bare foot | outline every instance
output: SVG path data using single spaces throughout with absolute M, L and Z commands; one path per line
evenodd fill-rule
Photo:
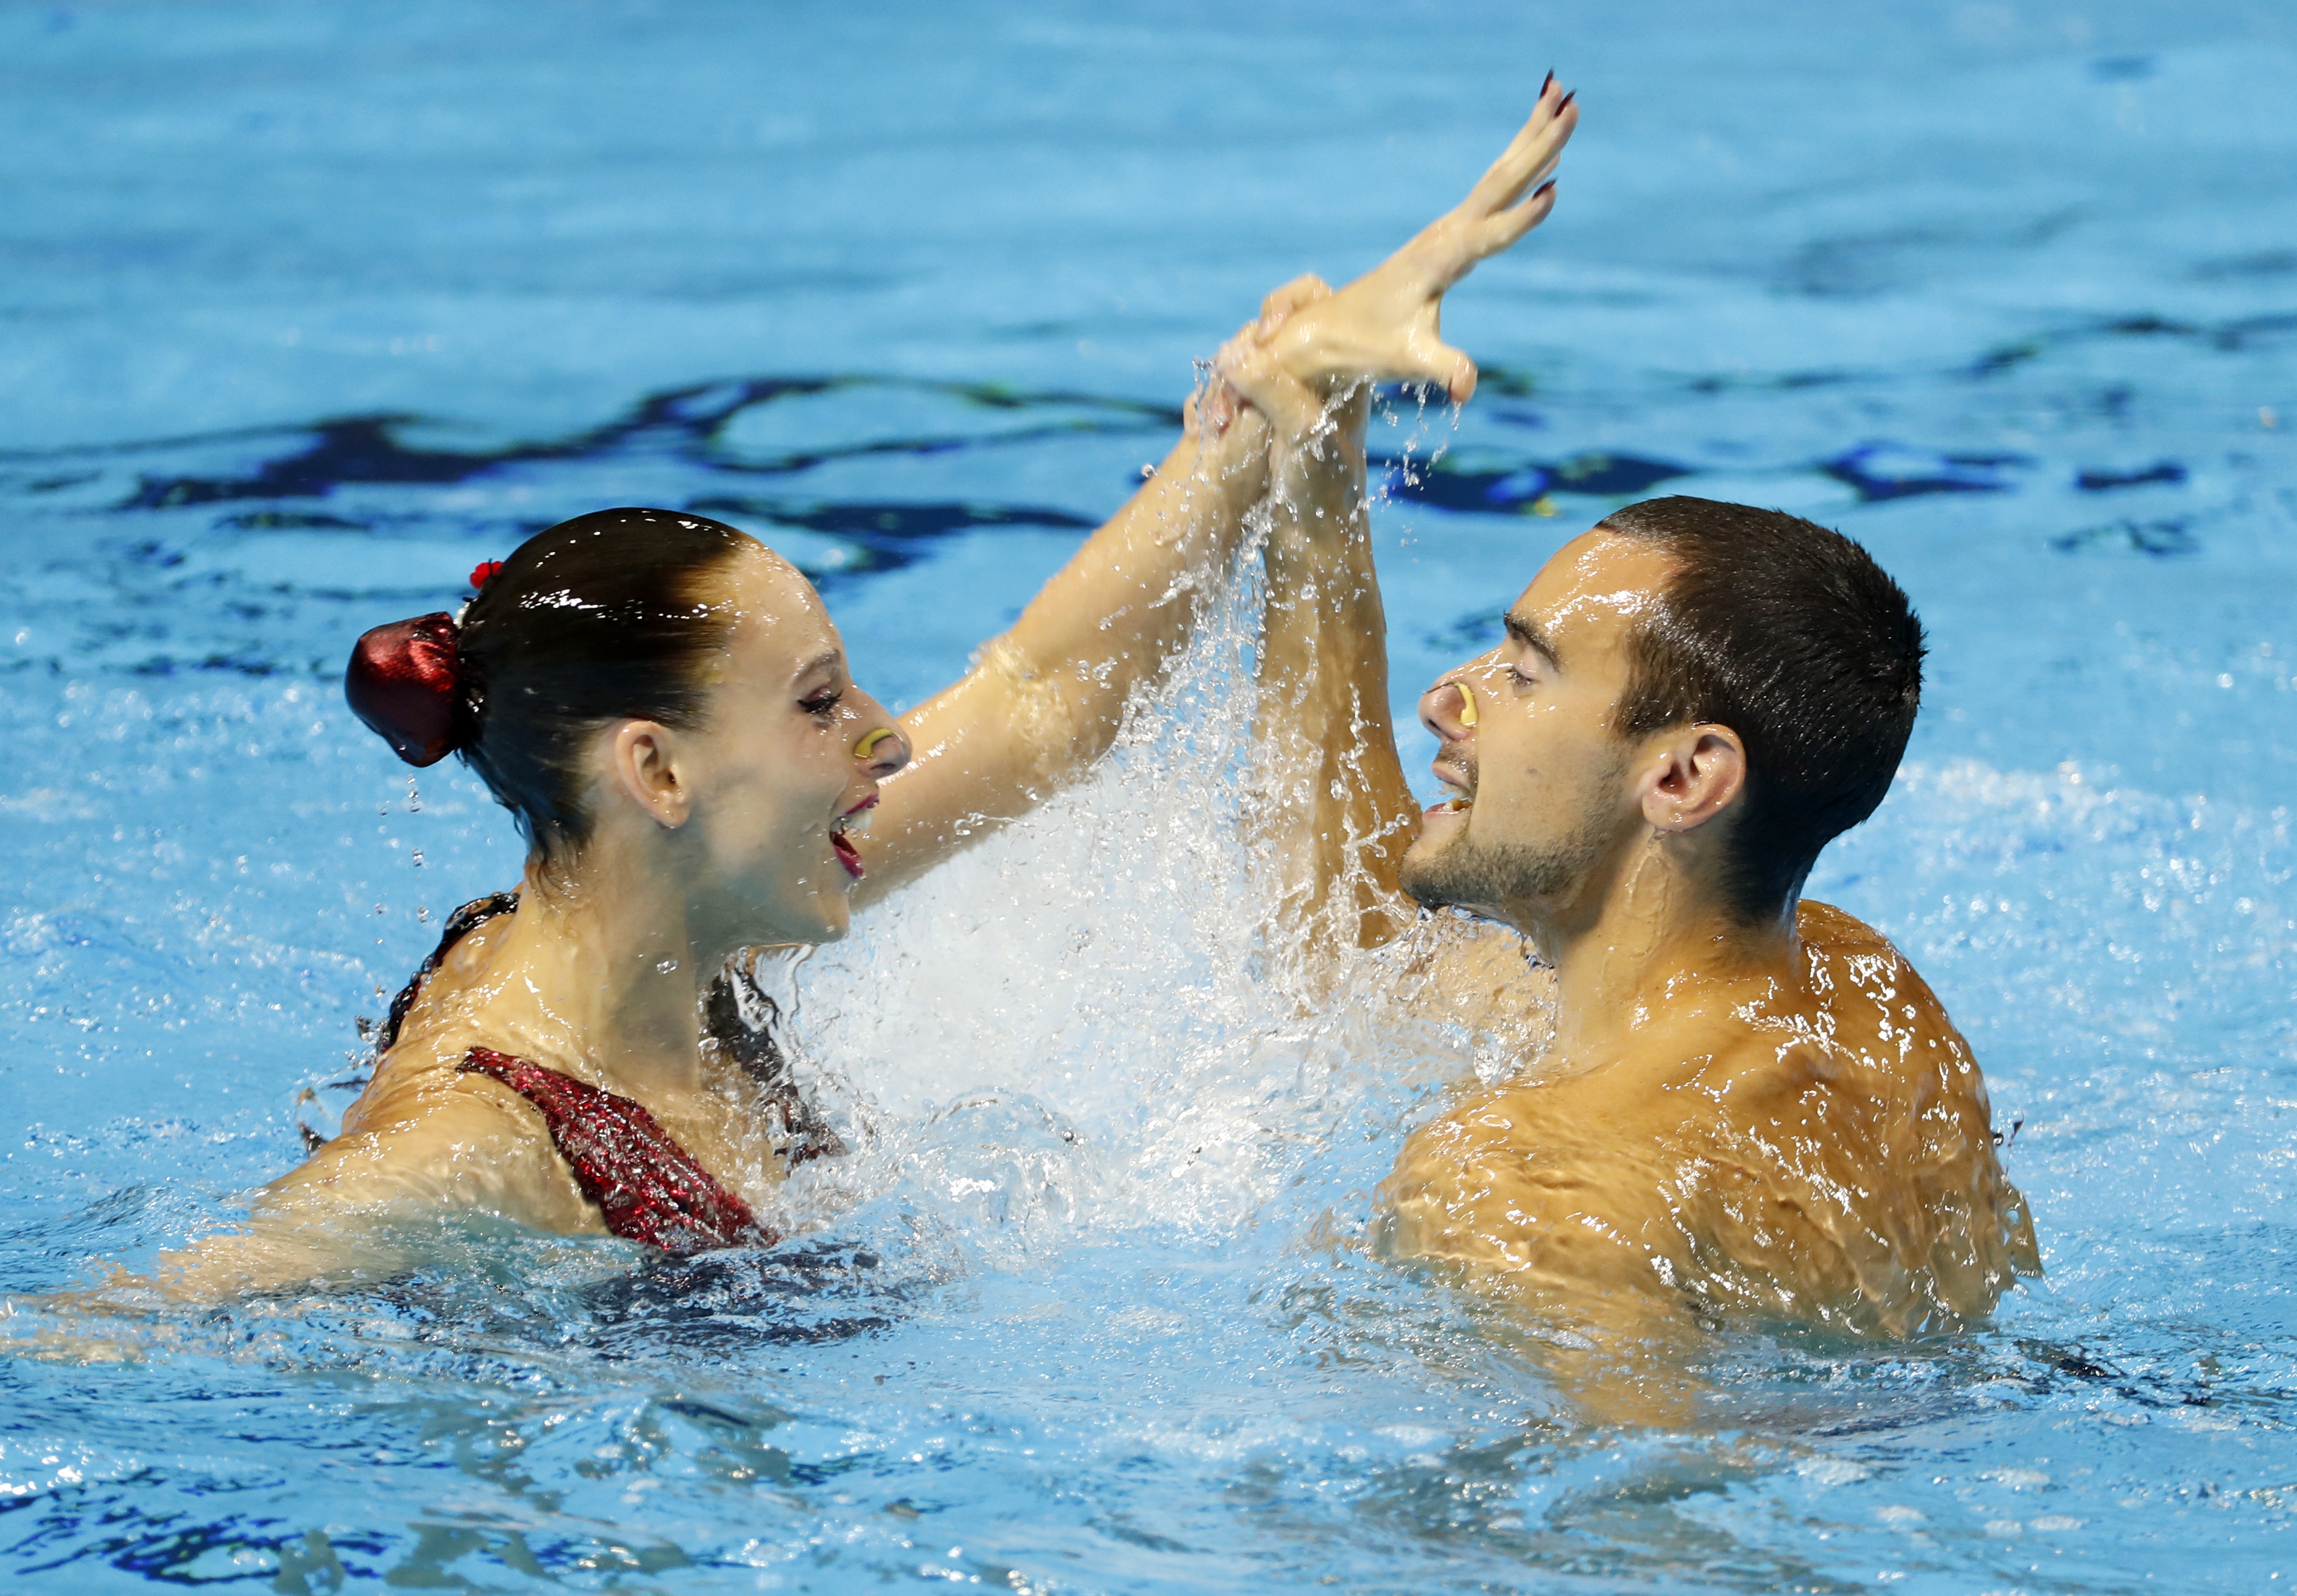
M 1252 333 L 1296 379 L 1322 390 L 1369 379 L 1419 383 L 1443 387 L 1454 404 L 1472 394 L 1478 376 L 1474 362 L 1440 340 L 1442 295 L 1484 259 L 1507 250 L 1547 217 L 1554 203 L 1553 169 L 1578 119 L 1576 107 L 1551 75 L 1527 122 L 1461 204 L 1431 224 L 1379 267 L 1336 293 L 1305 292 L 1303 284 L 1324 285 L 1313 278 L 1300 279 L 1272 294 Z

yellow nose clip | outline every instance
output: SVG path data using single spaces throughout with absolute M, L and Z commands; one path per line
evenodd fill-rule
M 1471 687 L 1464 681 L 1455 681 L 1453 685 L 1458 688 L 1461 698 L 1461 705 L 1458 719 L 1462 727 L 1472 728 L 1478 724 L 1478 712 L 1477 702 Z
M 854 753 L 857 758 L 866 760 L 871 756 L 875 748 L 883 741 L 896 735 L 892 728 L 878 728 L 866 734 L 855 745 Z

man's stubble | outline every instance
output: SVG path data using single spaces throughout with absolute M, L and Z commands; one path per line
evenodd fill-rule
M 1578 825 L 1562 837 L 1535 843 L 1482 843 L 1471 835 L 1472 818 L 1448 845 L 1427 857 L 1404 859 L 1399 881 L 1405 892 L 1426 908 L 1459 907 L 1493 913 L 1572 898 L 1605 856 L 1611 842 L 1601 822 L 1583 815 Z M 1470 767 L 1470 782 L 1476 783 L 1476 774 Z

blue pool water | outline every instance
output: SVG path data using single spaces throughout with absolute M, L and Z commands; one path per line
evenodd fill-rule
M 1712 1345 L 1708 1424 L 1677 1434 L 1576 1427 L 1526 1352 L 1454 1297 L 1350 1246 L 1404 1131 L 1489 1057 L 1386 1016 L 1371 972 L 1336 1014 L 1304 1021 L 1257 986 L 1224 798 L 1219 649 L 1198 659 L 1107 776 L 870 917 L 795 975 L 811 1065 L 858 1152 L 790 1188 L 801 1241 L 774 1256 L 643 1268 L 616 1246 L 471 1233 L 448 1263 L 384 1292 L 118 1320 L 112 1362 L 57 1357 L 58 1322 L 20 1313 L 0 1373 L 0 1567 L 11 1589 L 860 1590 L 2267 1591 L 2297 1572 L 2292 760 L 2297 753 L 2297 18 L 2282 4 L 1085 5 L 227 4 L 0 5 L 0 707 L 10 757 L 0 780 L 0 1292 L 60 1288 L 220 1223 L 341 1105 L 355 1020 L 421 956 L 443 910 L 514 876 L 511 828 L 466 777 L 407 774 L 342 709 L 334 674 L 360 628 L 453 602 L 464 572 L 550 520 L 612 502 L 696 506 L 754 529 L 818 575 L 867 683 L 906 703 L 952 677 L 1164 448 L 1192 361 L 1292 273 L 1354 274 L 1458 194 L 1555 64 L 1586 111 L 1552 226 L 1459 292 L 1446 329 L 1487 371 L 1461 419 L 1401 413 L 1375 439 L 1444 460 L 1379 513 L 1398 701 L 1469 652 L 1548 551 L 1616 503 L 1672 489 L 1788 506 L 1864 539 L 1916 596 L 1935 646 L 1927 708 L 1898 788 L 1812 884 L 1900 941 L 1976 1043 L 2048 1265 L 1981 1331 L 1893 1346 L 1747 1335 Z

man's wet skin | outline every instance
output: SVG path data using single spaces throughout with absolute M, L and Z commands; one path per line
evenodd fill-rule
M 1997 1163 L 1980 1072 L 1934 995 L 1882 937 L 1842 911 L 1812 902 L 1767 923 L 1741 924 L 1713 884 L 1747 773 L 1744 746 L 1728 728 L 1685 725 L 1631 740 L 1614 732 L 1635 626 L 1653 613 L 1673 567 L 1662 547 L 1595 531 L 1562 549 L 1508 613 L 1509 639 L 1429 692 L 1422 716 L 1442 741 L 1435 771 L 1459 797 L 1429 811 L 1403 864 L 1403 884 L 1422 901 L 1467 907 L 1516 926 L 1554 967 L 1556 1029 L 1548 1046 L 1513 1079 L 1470 1095 L 1410 1138 L 1383 1192 L 1383 1241 L 1395 1255 L 1448 1263 L 1483 1287 L 1549 1304 L 1602 1304 L 1597 1318 L 1791 1317 L 1898 1335 L 1985 1314 L 2016 1273 L 2038 1268 L 2029 1218 Z

